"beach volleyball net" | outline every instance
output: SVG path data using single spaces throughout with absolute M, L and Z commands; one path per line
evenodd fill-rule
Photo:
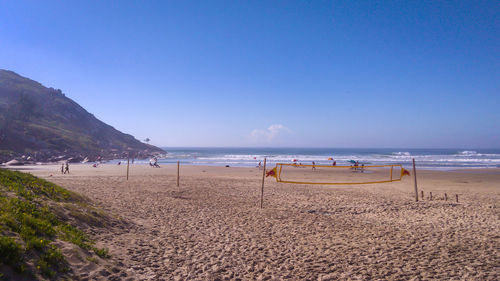
M 277 182 L 285 183 L 300 184 L 338 185 L 353 185 L 366 184 L 387 183 L 397 181 L 401 181 L 404 175 L 409 175 L 409 172 L 403 168 L 401 164 L 393 165 L 373 165 L 351 166 L 312 165 L 293 164 L 285 163 L 276 163 L 275 167 L 267 173 L 267 176 L 275 177 Z

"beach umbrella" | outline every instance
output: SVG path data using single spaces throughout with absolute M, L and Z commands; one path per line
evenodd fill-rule
M 295 162 L 299 161 L 296 159 L 291 160 L 294 162 Z
M 355 164 L 357 162 L 353 160 L 349 160 L 347 161 L 353 164 Z
M 331 157 L 329 157 L 328 160 L 333 160 L 333 158 Z

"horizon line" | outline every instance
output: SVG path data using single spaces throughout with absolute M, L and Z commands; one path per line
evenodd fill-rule
M 155 145 L 161 148 L 257 148 L 264 149 L 269 148 L 274 149 L 278 148 L 285 149 L 298 149 L 296 148 L 305 149 L 461 149 L 468 150 L 466 149 L 496 150 L 500 149 L 500 147 L 496 148 L 492 147 L 483 148 L 477 147 L 447 147 L 449 148 L 443 147 L 320 147 L 298 146 L 171 146 Z

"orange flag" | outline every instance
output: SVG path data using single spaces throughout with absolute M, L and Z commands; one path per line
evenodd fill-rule
M 276 167 L 270 170 L 266 173 L 266 177 L 271 176 L 276 178 Z
M 406 175 L 410 176 L 410 172 L 407 170 L 403 168 L 402 167 L 401 175 L 404 176 Z

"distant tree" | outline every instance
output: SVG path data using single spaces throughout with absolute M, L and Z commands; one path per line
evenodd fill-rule
M 143 142 L 149 143 L 151 141 L 149 140 L 151 139 L 147 138 L 143 140 L 145 141 Z

